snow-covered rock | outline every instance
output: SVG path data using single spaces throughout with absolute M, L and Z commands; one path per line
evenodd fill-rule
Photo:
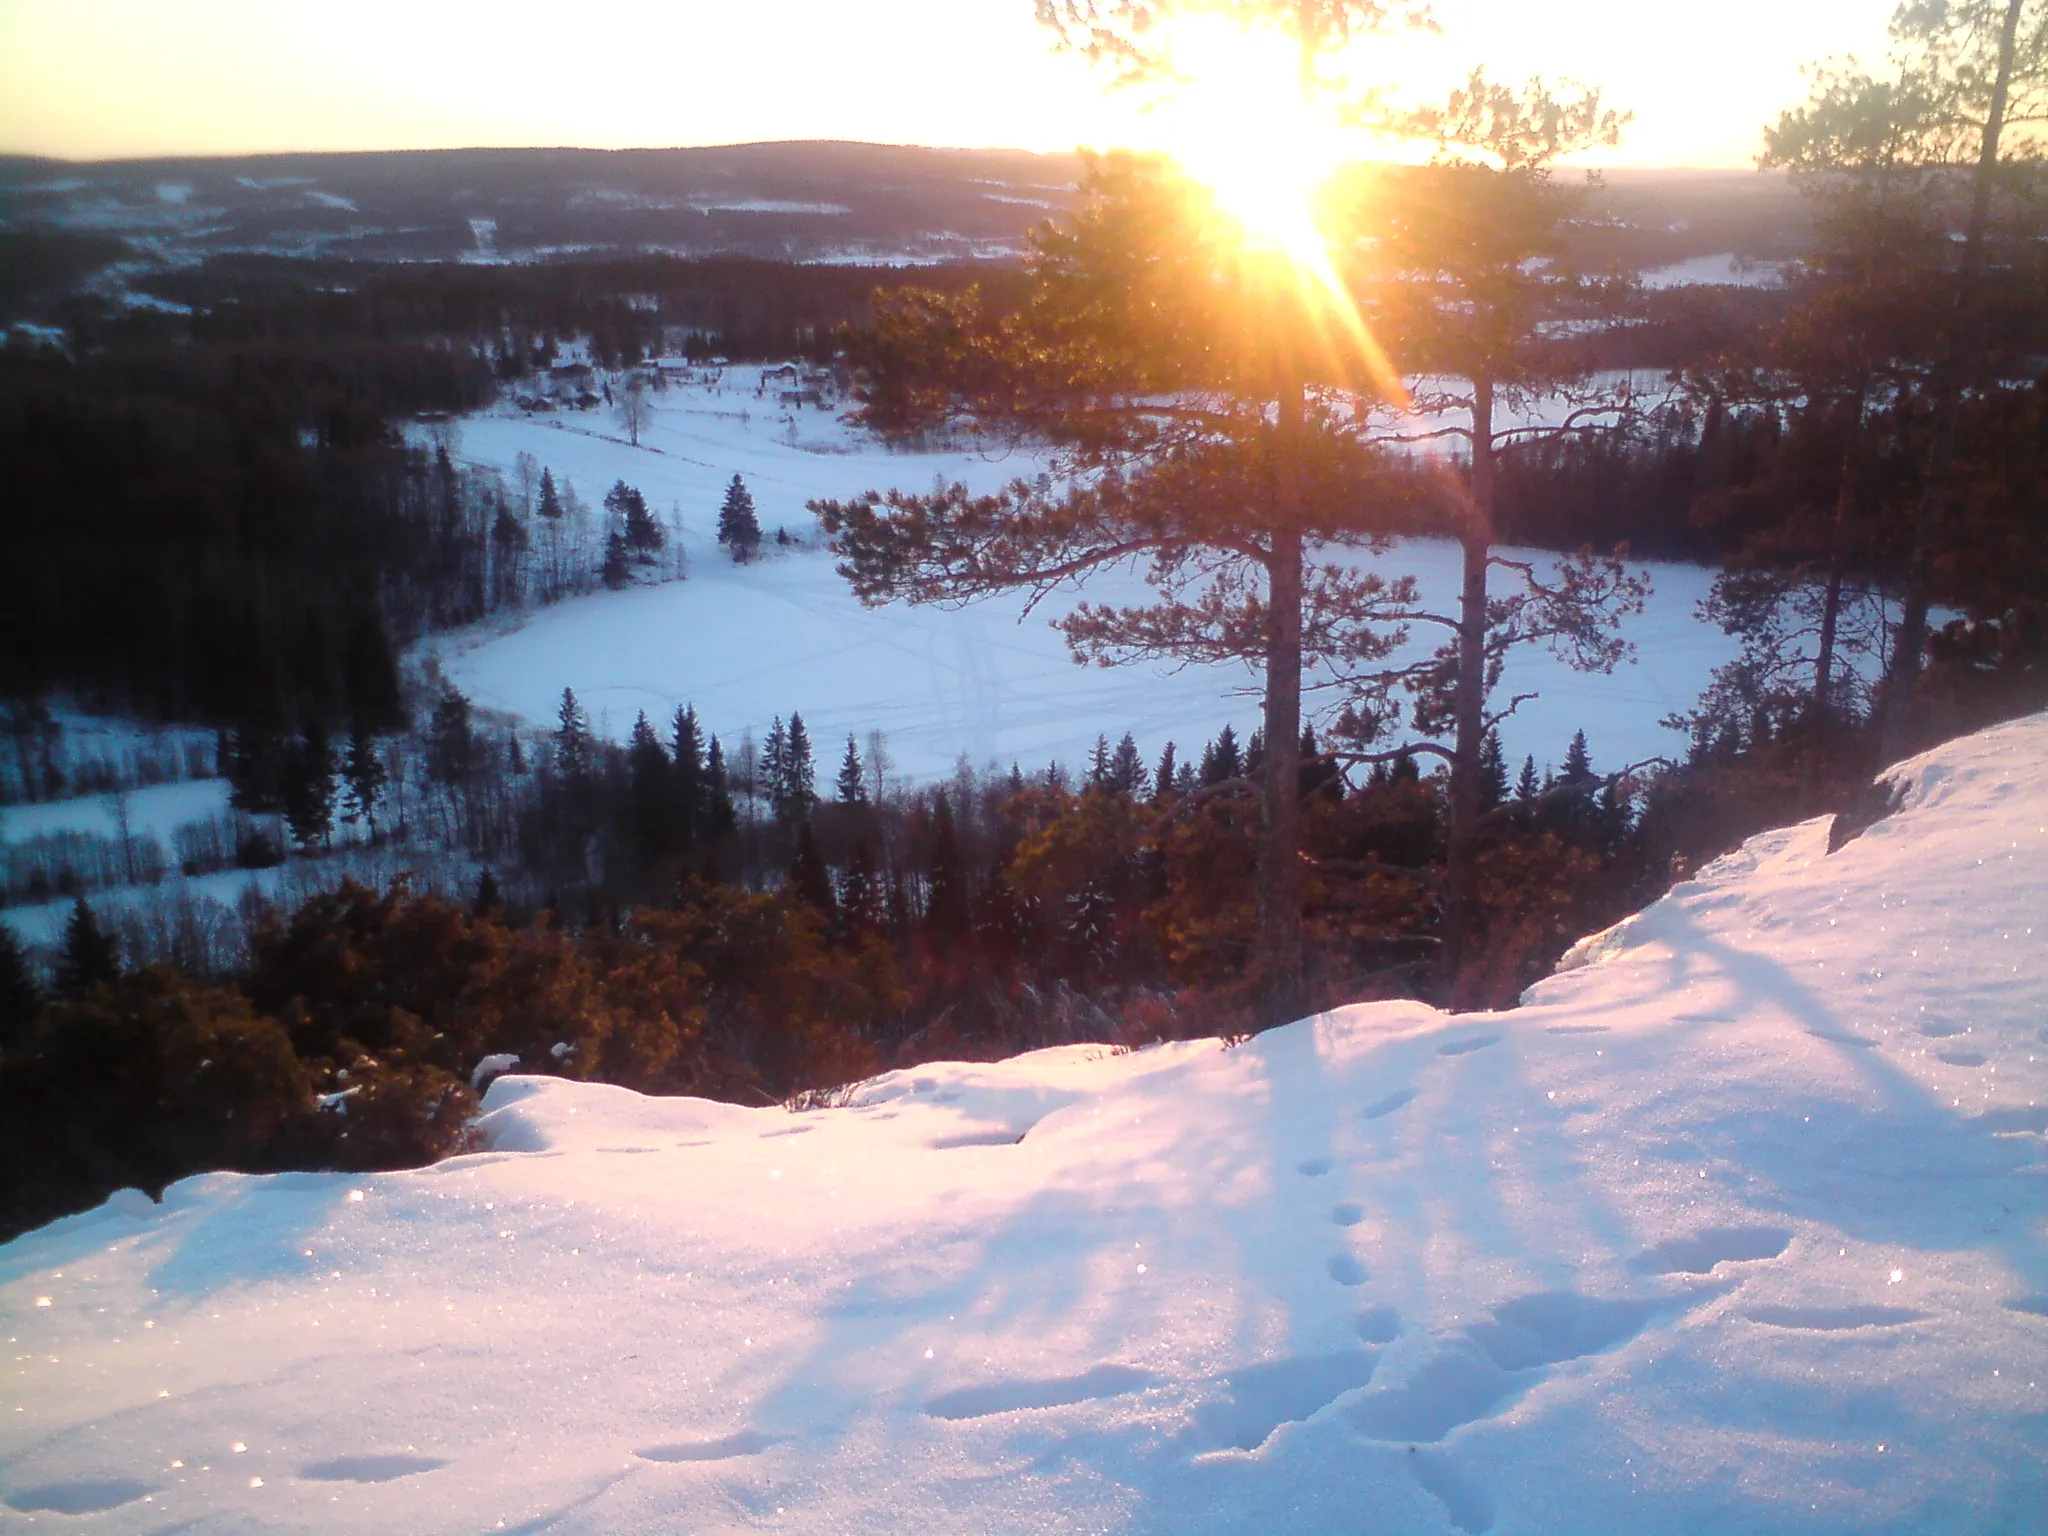
M 1076 1046 L 993 1065 L 931 1065 L 865 1083 L 845 1106 L 792 1115 L 517 1074 L 491 1084 L 480 1124 L 490 1149 L 414 1173 L 192 1178 L 151 1207 L 130 1193 L 0 1248 L 0 1335 L 10 1340 L 0 1495 L 22 1523 L 101 1531 L 1002 1532 L 2033 1532 L 2048 1511 L 2048 717 L 1948 745 L 1898 769 L 1901 809 L 1831 856 L 1821 820 L 1759 837 L 1610 934 L 1510 1013 L 1448 1017 L 1411 1002 L 1348 1007 L 1225 1049 L 1213 1040 L 1126 1053 Z

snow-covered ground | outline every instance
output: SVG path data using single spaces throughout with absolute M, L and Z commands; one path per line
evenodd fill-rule
M 413 1173 L 193 1178 L 155 1205 L 132 1192 L 0 1248 L 0 1333 L 9 1342 L 0 1493 L 18 1528 L 120 1532 L 971 1532 L 2024 1533 L 2042 1530 L 2048 1483 L 2048 716 L 1944 747 L 1901 768 L 1902 809 L 1832 856 L 1820 820 L 1760 837 L 1575 955 L 1515 1012 L 1449 1018 L 1410 1002 L 1344 1008 L 1227 1049 L 1212 1040 L 1123 1054 L 1078 1046 L 991 1065 L 932 1065 L 865 1083 L 838 1109 L 748 1109 L 514 1075 L 491 1087 L 480 1152 Z
M 1783 281 L 1787 263 L 1780 261 L 1752 261 L 1730 253 L 1689 258 L 1680 262 L 1642 273 L 1643 286 L 1652 290 L 1701 285 L 1751 287 L 1779 286 Z
M 890 453 L 814 407 L 788 414 L 753 390 L 760 370 L 732 370 L 721 393 L 694 386 L 662 392 L 639 449 L 628 446 L 600 413 L 534 418 L 501 411 L 464 420 L 458 450 L 463 459 L 507 470 L 527 452 L 594 505 L 619 478 L 641 489 L 659 516 L 679 511 L 692 564 L 687 583 L 589 595 L 537 613 L 523 625 L 438 639 L 446 676 L 479 703 L 549 725 L 568 686 L 611 737 L 622 740 L 642 709 L 659 725 L 687 701 L 730 746 L 748 728 L 763 736 L 773 716 L 801 713 L 824 760 L 847 735 L 883 730 L 899 769 L 914 778 L 940 777 L 964 754 L 974 766 L 1082 764 L 1099 733 L 1133 732 L 1150 758 L 1172 738 L 1185 756 L 1230 721 L 1243 737 L 1258 720 L 1251 675 L 1240 666 L 1077 668 L 1048 622 L 1078 602 L 1146 602 L 1149 591 L 1135 572 L 1103 572 L 1027 614 L 1021 594 L 960 609 L 900 606 L 863 610 L 823 549 L 776 550 L 775 529 L 815 541 L 810 498 L 849 498 L 871 488 L 927 489 L 942 478 L 988 492 L 1040 468 L 1030 456 Z M 1657 591 L 1648 613 L 1628 627 L 1640 657 L 1610 677 L 1577 675 L 1541 652 L 1516 657 L 1503 683 L 1504 693 L 1539 693 L 1502 731 L 1509 755 L 1556 763 L 1575 729 L 1586 728 L 1598 765 L 1611 768 L 1683 747 L 1657 720 L 1690 705 L 1733 646 L 1693 613 L 1713 578 L 1698 566 L 1651 565 Z M 745 478 L 770 541 L 766 559 L 736 568 L 713 540 L 720 498 L 734 473 Z M 1456 550 L 1444 542 L 1406 545 L 1380 563 L 1390 574 L 1415 573 L 1439 608 L 1457 592 Z
M 230 788 L 226 779 L 212 778 L 181 781 L 139 788 L 0 807 L 0 844 L 18 843 L 37 836 L 76 831 L 111 838 L 119 835 L 121 817 L 125 812 L 131 837 L 154 836 L 168 846 L 179 827 L 227 814 Z

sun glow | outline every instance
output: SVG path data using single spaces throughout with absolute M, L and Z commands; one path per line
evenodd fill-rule
M 1210 191 L 1221 211 L 1239 225 L 1250 243 L 1275 249 L 1301 262 L 1319 264 L 1328 259 L 1317 215 L 1320 195 L 1334 173 L 1357 153 L 1348 138 L 1319 113 L 1302 89 L 1295 46 L 1285 38 L 1211 19 L 1195 19 L 1176 29 L 1168 50 L 1176 82 L 1171 94 L 1152 109 L 1153 125 L 1165 149 L 1189 177 Z

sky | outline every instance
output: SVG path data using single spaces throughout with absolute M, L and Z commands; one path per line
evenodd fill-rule
M 0 151 L 80 159 L 176 154 L 529 145 L 670 146 L 818 138 L 1046 150 L 1119 146 L 1166 148 L 1156 115 L 1074 56 L 1057 53 L 1026 0 L 593 0 L 589 3 L 453 0 L 181 0 L 0 0 Z M 1879 55 L 1891 0 L 1721 0 L 1711 7 L 1644 0 L 1437 0 L 1438 36 L 1369 44 L 1360 72 L 1431 95 L 1478 63 L 1506 79 L 1538 73 L 1600 85 L 1610 103 L 1636 114 L 1624 141 L 1600 161 L 1615 166 L 1749 166 L 1761 124 L 1802 97 L 1801 64 L 1835 54 Z

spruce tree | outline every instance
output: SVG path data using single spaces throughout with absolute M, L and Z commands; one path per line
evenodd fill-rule
M 673 835 L 674 815 L 670 759 L 644 712 L 638 713 L 628 743 L 628 799 L 632 841 L 642 862 L 647 863 L 674 849 L 676 840 Z
M 493 872 L 487 868 L 481 872 L 472 905 L 471 916 L 478 921 L 494 921 L 503 917 L 504 905 L 499 884 Z
M 817 802 L 815 764 L 808 732 L 799 714 L 793 712 L 789 724 L 783 765 L 784 795 L 787 817 L 794 821 L 806 820 Z
M 1540 792 L 1539 780 L 1532 755 L 1527 755 L 1516 782 L 1515 795 L 1518 802 L 1526 804 L 1535 800 Z
M 836 780 L 836 794 L 840 803 L 846 805 L 865 805 L 868 801 L 864 771 L 855 736 L 850 732 Z
M 118 979 L 120 972 L 115 943 L 100 927 L 96 915 L 83 897 L 78 897 L 68 922 L 55 977 L 55 992 L 62 999 L 76 999 L 94 987 Z
M 1091 754 L 1087 783 L 1091 787 L 1106 787 L 1111 781 L 1111 752 L 1105 735 L 1099 734 Z
M 781 718 L 778 714 L 773 720 L 759 757 L 759 792 L 767 799 L 772 816 L 779 822 L 789 819 L 789 805 L 787 772 L 788 734 Z
M 561 520 L 564 515 L 564 508 L 550 470 L 544 468 L 540 485 L 538 511 L 540 516 L 554 522 Z
M 1215 740 L 1205 747 L 1199 775 L 1203 787 L 1215 785 L 1241 776 L 1244 770 L 1234 729 L 1226 723 Z
M 1153 775 L 1153 796 L 1155 803 L 1162 801 L 1176 790 L 1176 747 L 1171 740 L 1165 746 Z
M 252 815 L 275 813 L 282 808 L 281 780 L 284 754 L 282 744 L 274 732 L 255 727 L 237 725 L 228 734 L 226 774 L 230 785 L 230 808 Z
M 706 774 L 707 795 L 706 832 L 711 839 L 723 838 L 737 829 L 737 818 L 731 795 L 730 785 L 722 748 L 718 738 L 713 735 L 708 748 Z
M 856 839 L 849 861 L 840 878 L 838 894 L 838 905 L 842 930 L 851 933 L 876 930 L 885 922 L 883 891 L 868 840 Z
M 565 687 L 558 711 L 558 728 L 554 735 L 557 765 L 562 777 L 574 786 L 588 783 L 595 771 L 595 750 L 589 720 L 571 689 Z
M 1122 737 L 1110 760 L 1108 771 L 1108 783 L 1118 794 L 1134 799 L 1143 798 L 1147 788 L 1147 774 L 1133 736 L 1127 732 Z
M 717 541 L 728 548 L 735 563 L 744 563 L 752 558 L 758 550 L 762 535 L 752 498 L 739 474 L 735 474 L 724 496 L 717 527 Z
M 351 823 L 362 822 L 367 824 L 372 844 L 377 843 L 376 810 L 381 800 L 388 776 L 374 737 L 367 729 L 359 725 L 351 730 L 347 752 L 341 770 L 346 788 L 345 819 Z
M 1482 809 L 1490 810 L 1500 805 L 1507 797 L 1508 781 L 1502 746 L 1497 730 L 1488 730 L 1481 756 L 1480 801 Z
M 799 829 L 794 857 L 790 872 L 790 884 L 797 897 L 836 923 L 839 912 L 829 872 L 809 822 L 805 821 Z
M 305 848 L 330 837 L 333 823 L 335 760 L 325 731 L 316 720 L 308 724 L 287 760 L 283 787 L 284 811 L 292 835 Z
M 10 1053 L 27 1042 L 41 1007 L 42 999 L 23 950 L 11 927 L 0 922 L 0 1056 Z
M 970 910 L 970 893 L 950 802 L 945 791 L 940 790 L 936 798 L 926 920 L 927 930 L 935 942 L 954 943 L 966 935 Z
M 608 536 L 606 557 L 600 569 L 600 577 L 608 589 L 619 590 L 631 582 L 631 566 L 624 538 L 616 531 Z
M 671 792 L 674 800 L 675 831 L 680 845 L 688 848 L 698 840 L 708 814 L 707 783 L 701 730 L 694 708 L 686 705 L 677 709 L 672 726 L 672 748 Z
M 466 785 L 476 768 L 476 748 L 469 701 L 460 692 L 450 689 L 437 704 L 430 722 L 426 747 L 426 765 L 429 778 L 435 782 L 452 787 Z

